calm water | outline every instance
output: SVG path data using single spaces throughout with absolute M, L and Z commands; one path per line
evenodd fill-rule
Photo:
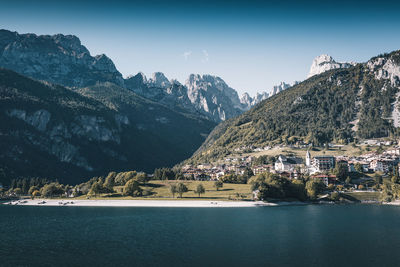
M 243 266 L 247 265 L 278 266 L 400 266 L 400 207 L 393 207 L 366 205 L 320 206 L 310 205 L 305 206 L 244 208 L 132 208 L 46 207 L 0 206 L 0 266 L 102 266 L 106 265 L 121 266 Z

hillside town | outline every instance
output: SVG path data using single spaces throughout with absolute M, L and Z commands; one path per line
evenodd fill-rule
M 400 145 L 390 146 L 392 143 L 380 143 L 373 140 L 368 140 L 365 144 L 378 147 L 386 144 L 389 148 L 380 152 L 375 151 L 356 156 L 348 156 L 342 155 L 338 156 L 326 155 L 313 155 L 312 149 L 308 149 L 305 158 L 280 154 L 274 157 L 270 157 L 270 163 L 259 164 L 260 160 L 253 156 L 233 157 L 225 158 L 223 163 L 212 164 L 210 163 L 200 164 L 196 166 L 190 165 L 186 165 L 182 167 L 182 172 L 185 178 L 197 180 L 218 180 L 222 177 L 229 174 L 243 175 L 246 170 L 250 170 L 255 175 L 267 172 L 275 173 L 290 179 L 300 179 L 301 177 L 308 176 L 323 181 L 326 185 L 331 184 L 337 184 L 338 180 L 336 176 L 332 174 L 335 167 L 339 164 L 345 167 L 348 173 L 362 173 L 369 174 L 378 173 L 382 175 L 389 175 L 399 170 L 400 154 Z M 371 179 L 370 175 L 362 178 L 365 179 Z

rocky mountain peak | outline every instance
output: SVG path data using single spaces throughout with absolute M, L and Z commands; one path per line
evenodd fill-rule
M 188 96 L 190 100 L 196 107 L 200 111 L 211 115 L 213 119 L 218 121 L 233 117 L 241 113 L 244 109 L 241 103 L 237 92 L 226 84 L 224 80 L 219 77 L 207 74 L 203 75 L 195 74 L 191 74 L 185 83 L 188 91 Z
M 332 57 L 326 54 L 322 54 L 314 59 L 311 66 L 310 71 L 307 77 L 308 78 L 309 78 L 315 75 L 320 74 L 327 71 L 332 69 L 343 68 L 348 68 L 357 64 L 353 62 L 339 62 L 335 61 Z
M 156 72 L 154 73 L 153 73 L 151 78 L 148 80 L 148 84 L 153 87 L 164 88 L 170 87 L 171 83 L 162 72 Z
M 271 94 L 272 95 L 274 95 L 278 93 L 291 87 L 291 85 L 284 82 L 280 82 L 278 85 L 274 86 L 273 87 Z
M 43 80 L 71 87 L 81 87 L 91 85 L 97 82 L 111 82 L 123 87 L 123 81 L 121 73 L 119 73 L 111 59 L 109 59 L 105 54 L 92 57 L 86 47 L 82 45 L 79 38 L 77 36 L 60 34 L 52 35 L 20 34 L 5 30 L 0 30 L 0 67 L 2 67 L 16 71 L 22 74 L 36 79 Z
M 400 87 L 400 51 L 391 52 L 393 53 L 378 56 L 373 58 L 367 62 L 367 66 L 372 73 L 373 71 L 375 78 L 379 80 L 384 79 L 390 80 L 392 86 Z

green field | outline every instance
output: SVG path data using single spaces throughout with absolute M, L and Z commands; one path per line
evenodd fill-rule
M 90 197 L 90 199 L 162 199 L 166 199 L 170 200 L 175 199 L 180 199 L 176 193 L 173 199 L 170 191 L 170 184 L 181 182 L 187 186 L 189 191 L 183 194 L 182 199 L 189 200 L 251 200 L 252 196 L 251 189 L 249 184 L 232 184 L 224 183 L 222 188 L 217 191 L 214 186 L 214 182 L 210 181 L 162 181 L 157 180 L 153 181 L 149 181 L 146 186 L 142 186 L 143 190 L 148 192 L 149 196 L 136 197 L 117 196 L 113 197 L 106 194 L 100 195 L 96 197 Z M 199 197 L 194 191 L 200 182 L 204 187 L 206 192 Z M 113 189 L 118 193 L 122 193 L 123 186 L 117 186 Z M 81 196 L 80 199 L 86 199 L 88 196 Z
M 343 194 L 355 199 L 359 201 L 378 201 L 381 193 L 379 192 L 345 192 L 347 193 L 343 193 Z

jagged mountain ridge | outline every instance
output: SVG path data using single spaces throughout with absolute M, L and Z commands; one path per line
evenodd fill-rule
M 208 137 L 206 141 L 187 163 L 211 162 L 229 155 L 233 154 L 235 150 L 244 147 L 261 147 L 283 143 L 292 143 L 300 140 L 317 145 L 322 145 L 328 142 L 346 143 L 358 139 L 392 136 L 400 136 L 400 115 L 399 108 L 400 86 L 400 50 L 372 58 L 366 63 L 360 64 L 347 68 L 339 68 L 330 70 L 314 76 L 280 93 L 269 98 L 238 117 L 228 120 L 218 125 Z
M 326 54 L 322 54 L 314 59 L 310 68 L 309 74 L 308 74 L 307 78 L 309 78 L 313 76 L 333 69 L 346 68 L 356 65 L 356 63 L 352 62 L 339 62 L 335 61 L 332 57 Z
M 98 83 L 111 82 L 123 88 L 128 88 L 139 95 L 161 103 L 172 108 L 178 107 L 179 110 L 183 109 L 194 114 L 205 116 L 214 121 L 219 121 L 236 116 L 249 108 L 241 104 L 236 92 L 231 88 L 219 77 L 208 75 L 195 75 L 188 77 L 197 77 L 197 85 L 190 84 L 182 85 L 176 80 L 168 80 L 162 72 L 156 72 L 148 79 L 141 73 L 124 79 L 111 60 L 106 55 L 91 56 L 87 48 L 82 45 L 78 37 L 71 35 L 49 35 L 21 34 L 5 30 L 0 30 L 0 67 L 10 69 L 29 77 L 54 83 L 73 88 L 80 88 L 94 85 Z
M 59 84 L 69 87 L 84 87 L 93 85 L 99 82 L 111 82 L 121 87 L 130 89 L 139 95 L 161 103 L 170 107 L 188 111 L 201 116 L 205 116 L 214 121 L 219 122 L 239 115 L 267 98 L 296 84 L 287 84 L 283 82 L 273 87 L 270 93 L 266 92 L 258 93 L 253 97 L 246 93 L 239 98 L 236 91 L 230 87 L 220 77 L 208 75 L 190 75 L 184 86 L 175 80 L 168 80 L 162 72 L 155 72 L 148 80 L 142 73 L 123 79 L 112 61 L 105 54 L 92 57 L 86 47 L 82 45 L 78 37 L 71 35 L 47 35 L 21 34 L 5 30 L 0 30 L 0 66 L 14 70 L 26 76 Z M 329 56 L 321 55 L 314 60 L 309 74 L 318 73 L 334 68 L 350 67 L 353 63 L 338 63 Z
M 237 92 L 226 84 L 224 80 L 219 77 L 210 75 L 205 75 L 191 74 L 184 85 L 175 80 L 168 80 L 162 72 L 155 72 L 149 80 L 143 73 L 139 73 L 126 79 L 125 84 L 127 88 L 142 96 L 167 105 L 176 107 L 177 106 L 206 116 L 214 121 L 219 122 L 238 115 L 251 108 L 240 101 Z
M 121 73 L 119 73 L 114 64 L 105 54 L 92 57 L 86 47 L 82 45 L 78 37 L 71 35 L 61 35 L 63 34 L 51 35 L 20 34 L 5 30 L 0 30 L 0 66 L 5 68 L 14 70 L 26 76 L 41 80 L 45 80 L 51 82 L 70 87 L 82 87 L 100 82 L 110 81 L 122 87 L 124 82 Z
M 58 85 L 36 81 L 9 70 L 0 69 L 0 168 L 4 170 L 8 179 L 20 177 L 47 177 L 71 184 L 80 182 L 95 175 L 105 175 L 108 171 L 129 170 L 135 169 L 150 172 L 161 166 L 171 166 L 189 156 L 195 151 L 215 125 L 211 121 L 186 113 L 176 112 L 162 105 L 140 97 L 129 90 L 110 83 L 98 84 L 89 88 L 78 89 L 76 92 Z M 6 184 L 8 180 L 0 182 Z

